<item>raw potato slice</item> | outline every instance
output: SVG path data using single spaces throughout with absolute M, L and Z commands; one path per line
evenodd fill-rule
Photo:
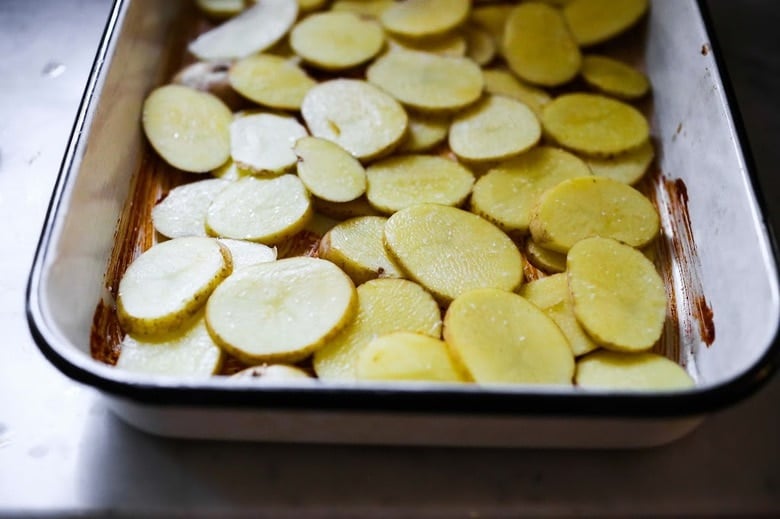
M 408 114 L 409 116 L 408 135 L 402 144 L 399 148 L 400 151 L 413 152 L 427 151 L 441 143 L 446 139 L 451 121 L 449 116 L 445 115 L 438 115 L 412 112 Z
M 357 380 L 376 381 L 406 381 L 465 382 L 465 375 L 458 369 L 449 352 L 446 343 L 438 339 L 421 334 L 406 332 L 397 332 L 376 337 L 360 352 L 356 367 L 356 376 Z
M 634 353 L 630 354 L 601 350 L 581 359 L 577 364 L 575 380 L 578 386 L 591 389 L 607 389 L 642 390 L 661 391 L 682 390 L 694 387 L 694 381 L 682 367 L 665 357 L 651 353 Z
M 133 372 L 182 377 L 207 377 L 217 372 L 221 365 L 223 357 L 222 351 L 211 338 L 206 327 L 202 314 L 194 323 L 177 332 L 172 336 L 153 341 L 126 335 L 120 345 L 120 353 L 116 365 L 120 369 Z
M 298 4 L 296 0 L 264 0 L 255 4 L 240 14 L 215 28 L 201 35 L 189 44 L 188 50 L 200 59 L 207 60 L 220 60 L 239 59 L 264 50 L 272 46 L 285 35 L 295 22 L 298 12 Z
M 487 221 L 471 213 L 455 208 L 431 204 L 421 204 L 400 211 L 391 216 L 385 226 L 385 244 L 390 255 L 409 276 L 433 293 L 439 301 L 446 304 L 464 292 L 476 288 L 498 288 L 510 291 L 517 289 L 522 284 L 523 262 L 521 254 L 505 233 Z
M 468 196 L 474 183 L 474 176 L 470 171 L 458 163 L 440 157 L 423 155 L 403 155 L 384 159 L 369 166 L 366 171 L 367 179 L 367 197 L 372 206 L 385 213 L 390 214 L 413 205 L 424 203 L 432 203 L 453 206 L 459 206 Z
M 478 289 L 466 292 L 454 300 L 446 312 L 444 320 L 444 338 L 454 358 L 468 372 L 475 382 L 482 384 L 505 383 L 536 384 L 571 384 L 574 371 L 574 360 L 566 338 L 556 324 L 538 308 L 519 295 L 496 289 Z
M 402 103 L 416 109 L 426 111 L 448 111 L 460 109 L 474 102 L 480 97 L 483 87 L 482 73 L 478 65 L 466 58 L 446 57 L 423 52 L 399 49 L 395 49 L 378 58 L 367 70 L 368 81 L 388 92 Z
M 294 151 L 298 158 L 297 167 L 298 176 L 312 194 L 325 200 L 336 202 L 346 202 L 356 199 L 365 193 L 366 185 L 366 172 L 360 162 L 338 145 L 330 141 L 315 137 L 305 137 L 295 142 Z
M 233 183 L 221 192 L 214 200 L 208 210 L 206 223 L 209 234 L 219 237 L 248 240 L 273 245 L 295 234 L 303 228 L 311 216 L 312 211 L 308 194 L 302 182 L 294 175 L 288 174 L 277 177 L 265 179 L 248 177 Z
M 379 19 L 384 11 L 394 4 L 394 0 L 337 0 L 331 5 L 331 10 L 336 11 L 345 11 L 352 12 L 359 15 L 372 18 Z
M 485 28 L 492 36 L 499 52 L 503 39 L 507 20 L 514 6 L 506 4 L 497 4 L 495 5 L 485 5 L 475 6 L 470 13 L 470 20 L 475 23 Z
M 636 149 L 649 139 L 649 127 L 646 119 L 637 109 L 625 103 L 601 95 L 578 93 L 560 96 L 545 106 L 542 113 L 542 123 L 547 134 L 563 147 L 588 155 L 607 156 Z
M 557 273 L 564 272 L 566 268 L 566 255 L 559 252 L 554 251 L 541 247 L 529 237 L 525 243 L 525 256 L 532 265 L 548 273 Z
M 534 111 L 538 118 L 541 116 L 542 108 L 553 99 L 543 90 L 533 86 L 520 82 L 511 72 L 500 69 L 487 69 L 483 71 L 483 76 L 485 83 L 485 91 L 490 94 L 508 97 L 515 99 L 525 104 Z
M 314 11 L 320 9 L 325 6 L 328 0 L 297 0 L 299 6 L 299 10 L 304 13 Z
M 476 105 L 455 117 L 449 129 L 449 146 L 459 158 L 469 161 L 491 161 L 500 160 L 519 154 L 535 145 L 541 137 L 541 126 L 534 112 L 526 105 L 510 98 L 498 96 L 488 96 Z
M 573 306 L 570 300 L 566 274 L 562 273 L 533 281 L 523 286 L 520 295 L 538 307 L 556 323 L 567 339 L 571 350 L 574 356 L 580 356 L 595 350 L 598 346 L 584 331 L 575 317 Z
M 495 41 L 489 32 L 476 24 L 471 24 L 464 27 L 463 32 L 465 36 L 467 45 L 467 56 L 480 66 L 484 66 L 493 60 L 496 54 L 496 45 Z
M 229 251 L 216 240 L 202 237 L 185 237 L 162 242 L 147 250 L 131 263 L 120 281 L 117 302 L 117 314 L 123 331 L 137 337 L 159 336 L 176 330 L 193 317 L 204 304 L 217 285 L 232 272 L 232 263 Z
M 649 80 L 640 71 L 625 63 L 605 56 L 591 55 L 584 57 L 581 70 L 582 77 L 589 85 L 603 93 L 618 98 L 631 100 L 640 98 L 647 94 L 650 88 Z
M 226 163 L 212 171 L 211 174 L 216 178 L 228 181 L 234 181 L 252 175 L 252 171 L 244 168 L 239 167 L 236 163 L 229 159 Z
M 540 196 L 548 189 L 567 179 L 591 175 L 589 169 L 581 159 L 563 150 L 545 146 L 539 146 L 526 153 L 503 162 L 478 179 L 474 187 L 471 199 L 471 210 L 477 214 L 494 223 L 507 232 L 522 235 L 528 232 L 532 212 Z
M 416 283 L 401 279 L 377 279 L 366 282 L 357 288 L 358 300 L 358 308 L 354 318 L 344 329 L 324 346 L 315 352 L 313 359 L 314 370 L 320 379 L 331 380 L 352 381 L 356 380 L 356 366 L 360 352 L 376 337 L 398 331 L 404 331 L 428 335 L 438 339 L 441 334 L 441 316 L 439 308 L 432 296 Z
M 231 86 L 239 93 L 245 97 L 259 104 L 274 108 L 290 110 L 299 110 L 306 93 L 317 83 L 296 64 L 292 60 L 268 54 L 260 54 L 245 58 L 235 63 L 230 69 L 229 78 Z
M 526 3 L 513 8 L 506 23 L 503 44 L 503 54 L 513 72 L 525 81 L 544 86 L 557 86 L 569 82 L 579 73 L 581 62 L 581 56 L 578 46 L 571 34 L 562 15 L 558 9 L 539 3 Z
M 237 165 L 257 173 L 265 173 L 278 174 L 291 168 L 297 163 L 297 158 L 292 148 L 297 140 L 308 135 L 306 129 L 292 117 L 264 113 L 241 116 L 235 119 L 230 126 L 230 141 L 232 158 Z
M 470 7 L 470 0 L 406 0 L 402 2 L 396 2 L 383 12 L 380 19 L 385 28 L 392 33 L 412 38 L 418 38 L 443 34 L 458 26 L 467 18 Z
M 196 173 L 206 172 L 218 167 L 227 161 L 230 156 L 229 126 L 232 120 L 232 114 L 225 104 L 213 95 L 180 85 L 167 85 L 155 89 L 144 101 L 142 112 L 142 124 L 144 131 L 152 146 L 167 163 L 181 170 Z
M 396 36 L 389 39 L 389 49 L 394 50 L 399 48 L 408 50 L 426 52 L 442 56 L 457 57 L 463 57 L 466 55 L 467 45 L 466 37 L 456 32 L 451 32 L 437 37 L 420 40 L 412 40 Z
M 262 365 L 246 368 L 232 375 L 230 380 L 239 381 L 246 381 L 250 380 L 255 383 L 281 382 L 290 381 L 299 381 L 303 379 L 313 379 L 310 375 L 302 369 L 295 366 L 283 364 L 273 364 L 269 365 Z
M 565 253 L 576 243 L 585 238 L 596 236 L 612 238 L 636 248 L 645 246 L 657 236 L 660 228 L 659 216 L 653 204 L 637 190 L 623 183 L 606 178 L 591 176 L 565 180 L 547 191 L 540 197 L 529 226 L 534 242 L 543 247 Z
M 400 143 L 406 132 L 408 118 L 405 111 L 397 101 L 377 87 L 360 80 L 338 79 L 322 83 L 310 90 L 303 102 L 301 112 L 312 135 L 333 141 L 360 160 L 368 160 L 389 152 Z
M 351 281 L 338 267 L 327 261 L 313 258 L 299 257 L 258 264 L 237 271 L 220 284 L 210 298 L 206 308 L 206 321 L 213 338 L 221 347 L 248 364 L 263 362 L 294 362 L 306 357 L 332 337 L 352 319 L 357 302 L 355 288 Z
M 663 282 L 653 265 L 642 253 L 633 248 L 608 238 L 595 237 L 582 240 L 572 247 L 567 256 L 568 285 L 574 307 L 574 313 L 582 326 L 594 340 L 606 348 L 621 351 L 636 352 L 650 349 L 660 338 L 666 313 L 666 295 Z
M 230 61 L 210 61 L 208 62 L 195 62 L 181 69 L 170 82 L 213 94 L 223 102 L 230 110 L 238 110 L 246 105 L 246 100 L 232 88 L 229 81 L 228 72 L 230 68 Z
M 230 184 L 230 181 L 218 179 L 206 179 L 175 187 L 159 202 L 152 209 L 152 220 L 155 230 L 164 236 L 171 238 L 190 236 L 207 236 L 205 222 L 208 208 L 215 197 Z
M 648 0 L 574 0 L 564 7 L 563 14 L 574 37 L 580 46 L 588 46 L 597 44 L 612 38 L 625 31 L 637 23 L 648 10 Z
M 347 273 L 356 285 L 360 285 L 372 279 L 380 277 L 399 278 L 403 276 L 399 268 L 392 259 L 388 256 L 383 244 L 383 232 L 387 218 L 375 216 L 366 216 L 351 219 L 338 224 L 325 234 L 320 242 L 318 250 L 318 256 L 334 263 Z
M 341 220 L 363 216 L 379 216 L 382 214 L 370 204 L 364 195 L 354 200 L 347 202 L 332 202 L 315 197 L 312 198 L 312 203 L 317 212 L 334 219 Z
M 234 271 L 246 266 L 273 261 L 277 259 L 277 249 L 261 244 L 243 240 L 227 239 L 219 239 L 219 241 L 229 249 L 231 256 Z
M 645 174 L 653 160 L 655 153 L 652 143 L 649 139 L 644 144 L 637 148 L 624 153 L 607 158 L 599 158 L 591 157 L 584 159 L 594 175 L 609 178 L 630 185 L 636 184 Z
M 246 6 L 245 5 L 245 0 L 196 0 L 196 6 L 208 16 L 215 19 L 224 19 L 232 17 L 242 12 Z
M 290 37 L 290 43 L 295 52 L 311 65 L 326 70 L 343 70 L 362 64 L 377 55 L 384 45 L 384 33 L 380 25 L 374 20 L 360 18 L 359 16 L 348 12 L 327 12 L 310 15 L 293 28 Z

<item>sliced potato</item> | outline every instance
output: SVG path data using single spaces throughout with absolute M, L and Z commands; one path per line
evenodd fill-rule
M 277 252 L 276 248 L 269 247 L 263 244 L 241 240 L 223 238 L 218 240 L 229 249 L 231 256 L 234 271 L 246 266 L 273 261 L 277 260 Z
M 256 54 L 243 59 L 237 62 L 230 68 L 229 77 L 230 85 L 239 93 L 245 97 L 259 104 L 274 108 L 290 110 L 298 110 L 307 92 L 316 85 L 316 81 L 311 78 L 292 60 L 269 54 Z
M 315 352 L 313 358 L 313 366 L 318 377 L 325 380 L 335 380 L 352 381 L 356 379 L 356 366 L 360 352 L 376 337 L 398 331 L 404 331 L 428 335 L 439 339 L 441 332 L 441 314 L 438 306 L 430 294 L 417 284 L 404 279 L 375 279 L 367 282 L 357 287 L 358 301 L 358 308 L 355 316 L 347 326 L 324 346 Z
M 573 0 L 564 7 L 563 14 L 570 29 L 576 41 L 582 46 L 588 46 L 601 43 L 622 33 L 637 23 L 647 11 L 649 6 L 648 0 Z
M 364 195 L 354 200 L 347 202 L 333 202 L 321 199 L 316 197 L 312 197 L 312 203 L 316 211 L 321 214 L 338 220 L 345 220 L 351 218 L 363 216 L 379 216 L 382 214 L 370 204 Z
M 465 382 L 465 376 L 454 362 L 445 343 L 438 339 L 422 334 L 406 332 L 396 332 L 376 337 L 360 352 L 356 365 L 356 378 L 360 380 L 381 381 L 421 381 L 444 382 Z
M 384 32 L 378 22 L 370 19 L 362 18 L 355 14 L 348 12 L 331 11 L 311 15 L 299 22 L 293 29 L 290 35 L 290 43 L 295 52 L 308 63 L 315 67 L 327 70 L 341 70 L 351 68 L 366 62 L 378 54 L 384 45 Z
M 180 85 L 167 85 L 155 89 L 144 101 L 142 112 L 142 125 L 145 133 L 155 151 L 168 163 L 181 170 L 197 173 L 207 172 L 224 164 L 230 156 L 230 144 L 229 129 L 232 119 L 232 114 L 225 104 L 214 95 Z
M 195 5 L 208 16 L 215 19 L 224 19 L 232 17 L 241 13 L 246 6 L 245 0 L 196 0 Z
M 538 118 L 541 116 L 541 112 L 543 107 L 552 100 L 551 96 L 541 89 L 524 83 L 519 80 L 509 71 L 498 68 L 483 70 L 483 76 L 485 83 L 485 91 L 490 94 L 509 97 L 517 100 L 525 104 L 534 111 Z
M 297 158 L 292 148 L 297 140 L 308 135 L 306 128 L 299 123 L 293 117 L 264 113 L 259 113 L 236 118 L 230 125 L 230 138 L 231 154 L 234 161 L 238 166 L 251 170 L 256 173 L 265 173 L 278 174 L 291 168 L 297 163 Z
M 655 154 L 652 141 L 648 140 L 637 148 L 608 158 L 587 157 L 585 160 L 594 175 L 609 178 L 626 184 L 633 185 L 643 178 L 654 158 Z
M 609 238 L 594 237 L 581 240 L 571 248 L 567 256 L 568 285 L 574 307 L 574 312 L 581 325 L 596 342 L 609 349 L 636 352 L 650 349 L 660 338 L 666 313 L 666 295 L 663 282 L 652 263 L 640 251 Z
M 446 304 L 464 292 L 476 288 L 498 288 L 511 291 L 519 287 L 522 282 L 523 264 L 522 256 L 512 241 L 499 229 L 485 220 L 471 213 L 455 208 L 432 204 L 420 204 L 400 211 L 391 216 L 385 226 L 385 244 L 390 255 L 410 278 L 418 282 L 434 294 L 439 301 Z
M 347 273 L 357 286 L 377 277 L 399 278 L 403 276 L 399 268 L 388 255 L 383 244 L 383 232 L 387 218 L 375 216 L 365 216 L 347 220 L 335 226 L 325 234 L 319 244 L 318 257 L 331 261 Z
M 378 58 L 367 70 L 367 80 L 386 91 L 405 105 L 423 111 L 449 111 L 462 108 L 474 102 L 480 97 L 483 87 L 482 73 L 478 65 L 466 58 L 446 57 L 423 52 L 399 49 L 395 49 Z
M 357 301 L 353 283 L 340 269 L 328 261 L 313 258 L 299 257 L 258 264 L 238 270 L 222 282 L 212 295 L 206 307 L 206 321 L 211 335 L 221 347 L 248 364 L 263 362 L 294 362 L 306 357 L 332 337 L 353 318 Z
M 436 37 L 419 40 L 409 39 L 396 36 L 389 38 L 388 43 L 391 50 L 400 48 L 408 50 L 426 52 L 442 56 L 457 57 L 465 57 L 467 49 L 467 42 L 465 36 L 457 32 L 451 32 Z
M 360 80 L 338 79 L 322 83 L 310 90 L 302 105 L 302 115 L 312 135 L 333 141 L 360 160 L 372 159 L 390 151 L 401 142 L 406 132 L 408 118 L 405 111 L 396 100 L 375 86 Z
M 199 61 L 186 66 L 173 77 L 171 83 L 181 85 L 212 94 L 224 102 L 227 107 L 232 110 L 239 110 L 246 105 L 246 100 L 232 88 L 229 81 L 230 61 L 215 61 L 203 62 Z
M 477 384 L 506 383 L 539 384 L 571 384 L 574 373 L 574 360 L 566 338 L 556 324 L 538 308 L 519 295 L 499 289 L 478 289 L 465 292 L 454 300 L 445 313 L 443 335 L 452 355 Z
M 233 160 L 229 160 L 224 164 L 211 172 L 212 176 L 227 181 L 233 181 L 238 180 L 247 176 L 251 176 L 253 173 L 252 171 L 238 166 Z
M 310 192 L 317 197 L 334 202 L 346 202 L 356 199 L 365 193 L 366 185 L 366 173 L 359 161 L 338 145 L 330 141 L 316 137 L 304 137 L 296 142 L 293 150 L 298 157 L 297 168 L 298 176 Z
M 492 161 L 505 159 L 528 150 L 538 142 L 541 136 L 541 126 L 534 112 L 524 103 L 503 96 L 488 96 L 474 106 L 454 118 L 449 131 L 449 146 L 459 158 L 469 161 Z
M 361 16 L 379 19 L 384 11 L 394 4 L 394 0 L 335 0 L 331 6 L 331 10 L 336 11 L 345 11 L 352 12 Z
M 466 39 L 467 51 L 467 56 L 480 66 L 484 66 L 492 61 L 496 54 L 496 43 L 492 36 L 487 30 L 476 24 L 470 24 L 464 27 L 462 31 Z
M 441 115 L 412 112 L 408 114 L 409 116 L 408 134 L 406 138 L 399 148 L 399 151 L 414 152 L 427 151 L 441 143 L 446 139 L 450 125 L 451 119 L 448 115 Z
M 607 156 L 635 149 L 647 141 L 649 137 L 649 125 L 644 116 L 635 108 L 625 103 L 600 95 L 580 93 L 561 95 L 544 107 L 541 119 L 545 132 L 561 146 L 587 155 Z
M 564 272 L 566 267 L 566 255 L 562 253 L 543 248 L 529 237 L 525 243 L 525 256 L 528 261 L 537 268 L 549 273 L 557 273 Z
M 493 222 L 505 231 L 519 235 L 527 233 L 533 210 L 540 196 L 548 189 L 567 179 L 591 175 L 587 165 L 579 158 L 563 150 L 546 146 L 542 146 L 531 149 L 526 153 L 503 162 L 478 179 L 474 187 L 471 199 L 471 211 Z
M 152 209 L 152 222 L 156 231 L 169 238 L 174 238 L 188 236 L 207 236 L 205 222 L 208 208 L 215 197 L 225 188 L 230 185 L 230 181 L 218 179 L 206 179 L 175 187 L 159 202 Z
M 525 3 L 517 6 L 512 10 L 506 22 L 503 43 L 503 54 L 509 66 L 518 77 L 531 83 L 546 86 L 556 86 L 564 84 L 575 78 L 580 69 L 581 55 L 577 44 L 569 30 L 563 17 L 558 9 L 541 3 Z
M 471 21 L 486 29 L 492 36 L 499 52 L 501 51 L 501 45 L 503 41 L 506 24 L 506 22 L 514 6 L 507 4 L 489 4 L 487 5 L 478 5 L 473 7 L 469 17 Z
M 565 253 L 576 243 L 582 239 L 594 236 L 613 238 L 633 247 L 643 247 L 655 238 L 661 228 L 657 210 L 645 196 L 630 186 L 608 178 L 591 176 L 564 180 L 542 194 L 534 210 L 529 227 L 534 241 L 543 247 Z
M 606 56 L 588 55 L 583 58 L 581 74 L 586 83 L 597 90 L 607 95 L 628 100 L 638 99 L 646 95 L 650 88 L 649 80 L 642 72 L 623 62 Z
M 372 206 L 385 213 L 389 214 L 413 205 L 424 203 L 432 203 L 453 206 L 460 205 L 468 197 L 474 182 L 474 176 L 469 170 L 457 163 L 440 157 L 424 155 L 398 155 L 372 164 L 366 169 L 367 183 L 366 195 Z
M 467 18 L 470 7 L 470 0 L 406 0 L 402 2 L 397 2 L 383 11 L 380 19 L 385 29 L 392 33 L 412 38 L 418 38 L 443 34 L 457 27 Z
M 249 367 L 237 372 L 231 376 L 231 380 L 242 381 L 250 380 L 261 383 L 273 382 L 298 381 L 312 378 L 307 372 L 300 368 L 292 365 L 280 364 L 265 364 Z
M 631 354 L 603 350 L 593 353 L 581 359 L 577 364 L 575 379 L 577 386 L 592 389 L 659 391 L 680 390 L 691 388 L 695 385 L 693 380 L 683 368 L 674 362 L 662 356 L 651 353 L 635 353 Z
M 294 175 L 286 174 L 278 177 L 265 179 L 248 177 L 233 183 L 221 192 L 214 200 L 208 210 L 206 222 L 208 234 L 219 237 L 248 240 L 273 245 L 293 235 L 302 229 L 311 216 L 312 211 L 308 194 L 302 182 Z
M 299 6 L 299 10 L 303 13 L 311 12 L 323 8 L 328 2 L 328 0 L 297 0 Z
M 119 284 L 117 303 L 117 314 L 122 328 L 125 332 L 138 337 L 158 336 L 175 331 L 197 314 L 215 288 L 232 270 L 232 263 L 229 251 L 216 240 L 203 237 L 183 237 L 159 243 L 143 253 L 129 265 Z

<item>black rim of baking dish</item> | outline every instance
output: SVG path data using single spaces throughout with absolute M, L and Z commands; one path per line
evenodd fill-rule
M 35 255 L 26 291 L 26 313 L 32 336 L 45 357 L 68 377 L 112 395 L 141 403 L 159 406 L 248 407 L 296 410 L 417 413 L 422 414 L 521 415 L 550 415 L 647 418 L 700 415 L 729 406 L 751 395 L 766 383 L 776 369 L 780 358 L 780 344 L 775 336 L 771 344 L 755 364 L 735 379 L 713 387 L 666 393 L 640 393 L 548 392 L 525 388 L 516 389 L 480 387 L 465 389 L 427 386 L 425 392 L 402 387 L 343 387 L 317 383 L 306 387 L 176 386 L 122 381 L 103 376 L 71 362 L 51 346 L 48 330 L 40 317 L 37 295 L 42 266 L 60 202 L 71 171 L 91 102 L 124 1 L 116 0 L 108 20 L 52 195 Z M 704 0 L 697 0 L 719 71 L 748 173 L 766 229 L 774 265 L 778 266 L 778 250 L 771 226 L 766 220 L 766 203 L 759 188 L 754 161 L 736 99 L 714 32 L 710 13 Z

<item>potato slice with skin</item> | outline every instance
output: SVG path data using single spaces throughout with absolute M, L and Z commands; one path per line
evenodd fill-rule
M 311 217 L 312 210 L 307 191 L 301 181 L 295 175 L 288 174 L 277 177 L 265 179 L 248 177 L 231 184 L 216 197 L 209 208 L 206 221 L 207 231 L 214 236 L 259 242 L 269 245 L 276 244 L 300 231 Z
M 292 110 L 298 110 L 307 92 L 318 83 L 311 78 L 292 60 L 269 54 L 258 54 L 243 59 L 237 62 L 230 68 L 229 75 L 230 85 L 243 96 L 259 104 L 273 108 Z
M 378 54 L 384 45 L 384 33 L 381 26 L 374 20 L 362 18 L 352 13 L 332 11 L 312 15 L 299 22 L 292 30 L 290 37 L 290 43 L 295 52 L 312 66 L 327 70 L 343 70 L 357 66 L 369 60 Z
M 466 39 L 468 57 L 480 66 L 484 66 L 492 61 L 496 54 L 496 43 L 492 36 L 487 30 L 476 24 L 470 24 L 463 27 L 462 31 Z
M 366 171 L 367 181 L 367 197 L 372 206 L 385 213 L 390 214 L 410 206 L 425 203 L 432 203 L 451 206 L 459 206 L 468 196 L 474 183 L 474 176 L 469 170 L 457 163 L 440 157 L 424 155 L 400 155 L 381 160 L 368 167 Z
M 214 169 L 211 173 L 213 177 L 227 181 L 234 181 L 252 175 L 252 171 L 238 166 L 234 161 L 230 160 L 218 168 Z
M 383 244 L 383 233 L 387 218 L 375 216 L 365 216 L 351 219 L 338 224 L 325 234 L 320 242 L 317 255 L 334 263 L 347 273 L 356 285 L 360 285 L 368 281 L 379 277 L 400 278 L 403 274 L 393 260 L 388 256 Z
M 566 255 L 562 253 L 543 248 L 529 237 L 525 242 L 525 256 L 528 261 L 537 268 L 549 273 L 557 273 L 564 272 L 566 268 Z
M 647 11 L 649 6 L 648 0 L 573 0 L 564 7 L 563 14 L 574 37 L 580 46 L 589 46 L 604 42 L 622 33 L 637 23 Z
M 317 212 L 334 219 L 341 220 L 363 216 L 381 216 L 381 213 L 370 204 L 364 195 L 354 200 L 347 202 L 333 202 L 314 197 L 312 199 L 312 204 Z
M 313 258 L 297 257 L 245 267 L 224 280 L 211 296 L 206 307 L 206 321 L 211 335 L 221 347 L 248 364 L 263 362 L 295 362 L 309 355 L 341 330 L 353 317 L 357 301 L 353 283 L 339 268 L 327 261 Z
M 375 279 L 367 282 L 357 287 L 358 301 L 358 308 L 354 318 L 342 331 L 321 348 L 314 353 L 313 360 L 314 370 L 320 379 L 331 380 L 353 381 L 357 378 L 355 369 L 360 353 L 375 337 L 398 331 L 404 331 L 428 335 L 438 339 L 441 334 L 441 314 L 438 306 L 431 295 L 416 283 L 402 279 Z
M 565 180 L 542 194 L 534 210 L 529 227 L 534 241 L 545 248 L 565 253 L 575 244 L 582 239 L 595 236 L 613 238 L 630 246 L 639 248 L 649 244 L 657 235 L 661 226 L 657 210 L 645 196 L 630 186 L 608 178 L 591 176 Z
M 693 380 L 682 367 L 665 357 L 651 353 L 624 353 L 601 350 L 585 357 L 578 361 L 576 370 L 575 381 L 578 386 L 589 389 L 655 391 L 664 391 L 681 390 L 692 388 L 695 384 Z
M 462 293 L 475 288 L 498 288 L 510 291 L 517 289 L 522 284 L 523 268 L 522 256 L 515 245 L 506 234 L 489 222 L 471 213 L 455 208 L 432 204 L 420 204 L 400 211 L 391 216 L 385 226 L 384 238 L 389 254 L 408 275 L 427 289 L 442 303 L 447 304 Z
M 508 97 L 515 99 L 525 104 L 534 111 L 537 117 L 541 117 L 542 108 L 552 100 L 551 96 L 541 89 L 524 83 L 517 79 L 511 72 L 501 69 L 486 69 L 482 71 L 485 84 L 485 91 L 490 94 Z
M 425 52 L 397 49 L 389 52 L 379 58 L 366 71 L 368 81 L 386 91 L 405 105 L 421 111 L 452 111 L 468 106 L 480 97 L 483 87 L 483 79 L 480 67 L 468 58 L 444 57 Z
M 296 366 L 283 364 L 274 364 L 266 365 L 262 365 L 249 367 L 237 372 L 229 378 L 233 381 L 247 381 L 251 380 L 254 383 L 282 382 L 291 381 L 299 382 L 305 379 L 311 380 L 312 378 L 307 372 Z
M 560 145 L 571 150 L 592 156 L 607 156 L 624 152 L 637 148 L 649 139 L 649 126 L 645 117 L 635 108 L 627 104 L 601 95 L 578 93 L 563 95 L 555 99 L 544 107 L 541 120 L 546 133 Z
M 454 118 L 449 131 L 449 146 L 459 158 L 469 161 L 490 161 L 501 160 L 522 153 L 535 145 L 541 137 L 541 126 L 536 116 L 528 106 L 516 100 L 500 96 L 488 96 L 477 104 Z
M 245 4 L 245 0 L 196 0 L 196 5 L 203 13 L 212 18 L 220 20 L 232 17 L 241 13 L 246 6 Z
M 359 354 L 356 369 L 357 380 L 374 381 L 420 381 L 460 383 L 466 381 L 466 376 L 454 362 L 445 343 L 438 339 L 421 334 L 406 332 L 397 332 L 376 337 Z
M 519 295 L 499 289 L 476 289 L 464 293 L 454 300 L 445 313 L 443 335 L 452 355 L 478 384 L 508 383 L 535 384 L 570 384 L 574 373 L 574 360 L 566 338 L 556 324 L 537 307 Z
M 302 115 L 312 135 L 333 141 L 338 144 L 359 160 L 368 160 L 392 151 L 402 140 L 405 135 L 408 123 L 408 118 L 405 111 L 395 99 L 375 86 L 360 80 L 338 79 L 322 83 L 310 90 L 302 104 Z
M 611 157 L 605 158 L 587 157 L 585 160 L 594 175 L 609 178 L 627 184 L 632 185 L 637 183 L 643 178 L 654 158 L 655 154 L 652 141 L 648 140 L 644 144 L 637 148 Z
M 211 93 L 222 101 L 231 110 L 239 110 L 247 104 L 246 100 L 234 90 L 230 84 L 228 74 L 230 67 L 230 61 L 210 61 L 208 62 L 196 62 L 188 65 L 175 74 L 171 82 L 201 91 Z
M 345 11 L 352 12 L 359 15 L 372 18 L 379 19 L 384 11 L 394 4 L 394 0 L 335 0 L 331 6 L 331 10 L 336 11 Z
M 159 243 L 143 253 L 130 264 L 120 281 L 117 302 L 117 314 L 123 330 L 137 337 L 159 336 L 176 330 L 193 317 L 201 309 L 216 286 L 232 272 L 232 261 L 228 249 L 214 239 L 202 237 L 183 237 Z
M 540 196 L 548 189 L 567 179 L 591 175 L 588 167 L 581 159 L 563 150 L 546 146 L 540 146 L 530 150 L 526 153 L 503 162 L 476 181 L 471 198 L 471 210 L 494 223 L 507 232 L 519 235 L 527 234 L 533 210 Z
M 356 199 L 365 193 L 366 185 L 366 173 L 359 161 L 338 145 L 330 141 L 315 137 L 304 137 L 296 142 L 293 150 L 298 157 L 297 168 L 298 176 L 310 192 L 317 197 L 334 202 L 346 202 Z
M 409 116 L 408 135 L 399 148 L 399 151 L 406 152 L 414 152 L 427 151 L 441 143 L 446 139 L 451 121 L 451 118 L 447 115 L 441 115 L 411 112 L 407 115 Z
M 650 88 L 650 84 L 648 78 L 638 70 L 631 66 L 618 60 L 609 57 L 596 55 L 587 55 L 583 59 L 581 74 L 586 83 L 597 90 L 605 94 L 622 99 L 631 100 L 640 98 L 647 94 Z
M 229 126 L 232 120 L 232 114 L 225 104 L 214 95 L 179 85 L 167 85 L 155 89 L 144 101 L 142 112 L 142 124 L 144 131 L 152 146 L 165 161 L 178 169 L 195 173 L 207 172 L 225 163 L 230 156 Z
M 230 126 L 231 154 L 235 163 L 239 166 L 251 170 L 256 173 L 275 174 L 281 173 L 293 167 L 298 160 L 292 148 L 297 140 L 308 135 L 306 128 L 299 123 L 292 117 L 263 113 L 243 116 L 235 119 Z
M 388 38 L 389 47 L 392 51 L 398 49 L 425 52 L 441 56 L 456 57 L 465 57 L 467 49 L 467 42 L 465 36 L 456 32 L 451 32 L 440 36 L 418 40 L 412 40 L 396 36 Z
M 607 349 L 634 352 L 650 349 L 660 338 L 666 314 L 666 295 L 663 282 L 652 263 L 640 251 L 609 238 L 594 237 L 581 240 L 571 248 L 567 256 L 568 284 L 577 320 L 593 339 Z
M 501 52 L 501 43 L 502 45 L 507 20 L 514 6 L 506 4 L 495 4 L 493 5 L 481 5 L 473 7 L 469 17 L 471 21 L 484 28 L 491 34 L 495 42 L 498 51 Z
M 273 261 L 277 260 L 277 251 L 275 247 L 271 247 L 258 243 L 241 240 L 221 238 L 217 240 L 229 249 L 231 255 L 234 271 L 246 266 Z
M 392 33 L 411 38 L 419 38 L 443 34 L 455 28 L 465 21 L 468 15 L 470 7 L 470 0 L 406 0 L 402 2 L 396 2 L 383 12 L 380 19 L 386 30 Z
M 230 181 L 218 179 L 206 179 L 175 187 L 159 202 L 152 209 L 152 220 L 155 230 L 164 236 L 170 238 L 189 236 L 207 236 L 205 221 L 208 208 L 215 197 L 230 184 Z
M 563 17 L 558 9 L 541 3 L 525 3 L 515 7 L 511 12 L 506 22 L 503 44 L 503 54 L 511 70 L 520 78 L 531 83 L 546 86 L 558 86 L 566 83 L 575 78 L 580 69 L 582 59 L 578 46 L 570 32 Z

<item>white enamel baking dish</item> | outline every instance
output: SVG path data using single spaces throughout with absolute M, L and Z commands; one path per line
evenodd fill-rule
M 780 312 L 776 254 L 754 187 L 750 161 L 733 112 L 701 5 L 689 0 L 656 0 L 651 5 L 642 60 L 653 85 L 652 132 L 659 149 L 657 176 L 650 189 L 660 208 L 665 236 L 661 247 L 674 310 L 665 332 L 675 338 L 666 353 L 686 367 L 697 383 L 695 390 L 647 394 L 540 387 L 456 387 L 421 384 L 398 385 L 292 384 L 269 386 L 236 383 L 217 377 L 204 381 L 185 381 L 128 374 L 91 359 L 89 350 L 91 326 L 96 304 L 105 296 L 104 273 L 116 239 L 118 222 L 145 146 L 139 122 L 140 104 L 150 89 L 164 81 L 166 50 L 176 38 L 174 25 L 190 1 L 117 0 L 96 59 L 52 199 L 29 280 L 27 306 L 30 329 L 45 356 L 65 374 L 100 391 L 118 416 L 142 430 L 167 436 L 272 441 L 504 446 L 629 447 L 660 445 L 690 432 L 707 414 L 751 394 L 766 381 L 778 363 L 777 331 Z

